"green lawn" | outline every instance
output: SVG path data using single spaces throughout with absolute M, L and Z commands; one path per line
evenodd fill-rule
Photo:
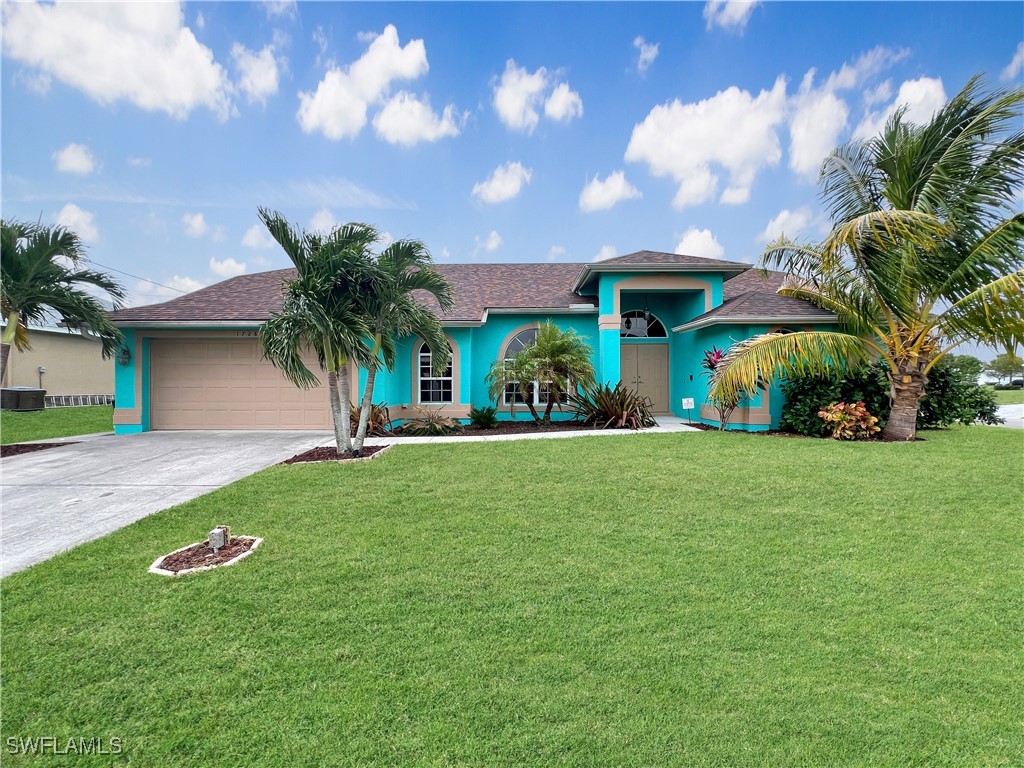
M 998 405 L 1005 405 L 1020 404 L 1024 403 L 1024 389 L 1019 388 L 1011 390 L 993 390 Z
M 3 740 L 17 736 L 123 737 L 125 753 L 100 762 L 141 766 L 1018 766 L 1024 764 L 1024 567 L 1021 510 L 1024 433 L 995 427 L 930 432 L 917 444 L 863 444 L 712 433 L 399 447 L 371 463 L 274 467 L 2 581 Z M 219 522 L 267 539 L 262 548 L 238 566 L 174 580 L 145 573 L 154 557 L 198 539 Z
M 83 406 L 79 407 L 51 408 L 34 412 L 20 412 L 0 411 L 0 444 L 7 444 L 102 432 L 109 432 L 113 430 L 112 419 L 113 408 L 109 406 Z

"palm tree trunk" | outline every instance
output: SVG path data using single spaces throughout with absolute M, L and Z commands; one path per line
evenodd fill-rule
M 339 455 L 344 452 L 344 437 L 341 428 L 342 421 L 341 402 L 337 385 L 338 375 L 336 371 L 328 371 L 328 386 L 331 412 L 334 429 L 336 444 L 336 448 Z M 344 421 L 348 420 L 347 412 L 344 416 Z
M 554 405 L 558 398 L 559 394 L 555 391 L 553 387 L 550 387 L 548 393 L 548 398 L 543 418 L 543 421 L 550 423 L 551 419 L 551 415 Z
M 375 376 L 377 368 L 377 362 L 374 358 L 368 365 L 367 376 L 360 408 L 358 428 L 353 444 L 353 456 L 358 457 L 361 453 L 367 430 L 369 417 L 372 406 L 372 399 Z
M 890 441 L 913 441 L 916 437 L 916 426 L 919 400 L 923 397 L 927 378 L 917 367 L 903 366 L 898 373 L 889 373 L 892 406 L 888 421 L 882 433 L 882 439 Z
M 349 365 L 347 360 L 340 365 L 338 372 L 339 395 L 344 416 L 339 419 L 342 439 L 342 445 L 338 453 L 352 452 L 351 429 L 351 399 L 349 379 Z

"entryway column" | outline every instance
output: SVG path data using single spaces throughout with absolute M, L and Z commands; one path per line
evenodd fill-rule
M 600 315 L 599 320 L 599 355 L 600 363 L 597 375 L 599 382 L 613 386 L 620 381 L 620 322 L 619 315 Z

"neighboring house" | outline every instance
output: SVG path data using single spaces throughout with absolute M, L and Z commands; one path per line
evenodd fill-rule
M 393 419 L 409 418 L 426 406 L 456 418 L 467 418 L 471 406 L 497 405 L 501 418 L 511 418 L 508 395 L 498 404 L 490 403 L 485 377 L 493 361 L 506 358 L 532 341 L 539 323 L 547 319 L 583 334 L 594 349 L 594 366 L 601 382 L 622 382 L 650 398 L 655 412 L 715 423 L 715 411 L 705 403 L 708 387 L 700 365 L 705 350 L 771 330 L 792 330 L 835 325 L 835 316 L 806 302 L 777 295 L 783 275 L 752 269 L 744 263 L 644 251 L 596 263 L 438 264 L 438 268 L 454 287 L 455 307 L 441 317 L 452 352 L 452 366 L 443 377 L 431 374 L 430 351 L 418 338 L 401 340 L 395 371 L 378 373 L 373 400 L 389 404 Z M 290 269 L 236 277 L 165 303 L 112 312 L 111 317 L 124 332 L 130 361 L 116 366 L 115 431 L 127 433 L 158 429 L 329 429 L 330 417 L 324 387 L 303 391 L 289 383 L 261 355 L 257 336 L 260 323 L 281 307 L 281 285 L 294 274 Z M 737 408 L 730 425 L 755 432 L 777 426 L 783 399 L 777 385 Z M 694 398 L 693 412 L 682 409 L 683 398 Z M 361 383 L 366 372 L 353 373 L 352 384 Z M 324 380 L 312 357 L 309 367 Z
M 114 391 L 114 360 L 102 358 L 102 345 L 98 338 L 72 330 L 48 327 L 29 327 L 28 333 L 31 349 L 20 352 L 12 345 L 2 385 L 6 387 L 20 386 L 39 387 L 47 391 L 47 396 L 98 395 L 111 396 Z

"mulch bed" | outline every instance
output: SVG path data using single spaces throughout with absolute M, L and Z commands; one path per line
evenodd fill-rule
M 591 425 L 587 425 L 579 421 L 555 421 L 548 424 L 539 425 L 530 418 L 525 419 L 499 422 L 494 429 L 482 429 L 468 425 L 463 429 L 450 436 L 457 437 L 507 435 L 596 429 Z M 402 436 L 399 430 L 398 435 Z
M 232 537 L 229 544 L 215 553 L 208 541 L 165 557 L 159 568 L 177 573 L 184 570 L 222 564 L 238 556 L 252 548 L 256 539 Z
M 43 450 L 76 444 L 75 442 L 64 442 L 60 443 L 31 443 L 0 446 L 0 457 L 14 456 Z
M 314 448 L 303 453 L 298 454 L 280 463 L 289 464 L 311 462 L 344 461 L 364 459 L 384 449 L 387 446 L 364 446 L 361 457 L 353 457 L 350 451 L 339 455 L 335 446 L 326 446 Z

